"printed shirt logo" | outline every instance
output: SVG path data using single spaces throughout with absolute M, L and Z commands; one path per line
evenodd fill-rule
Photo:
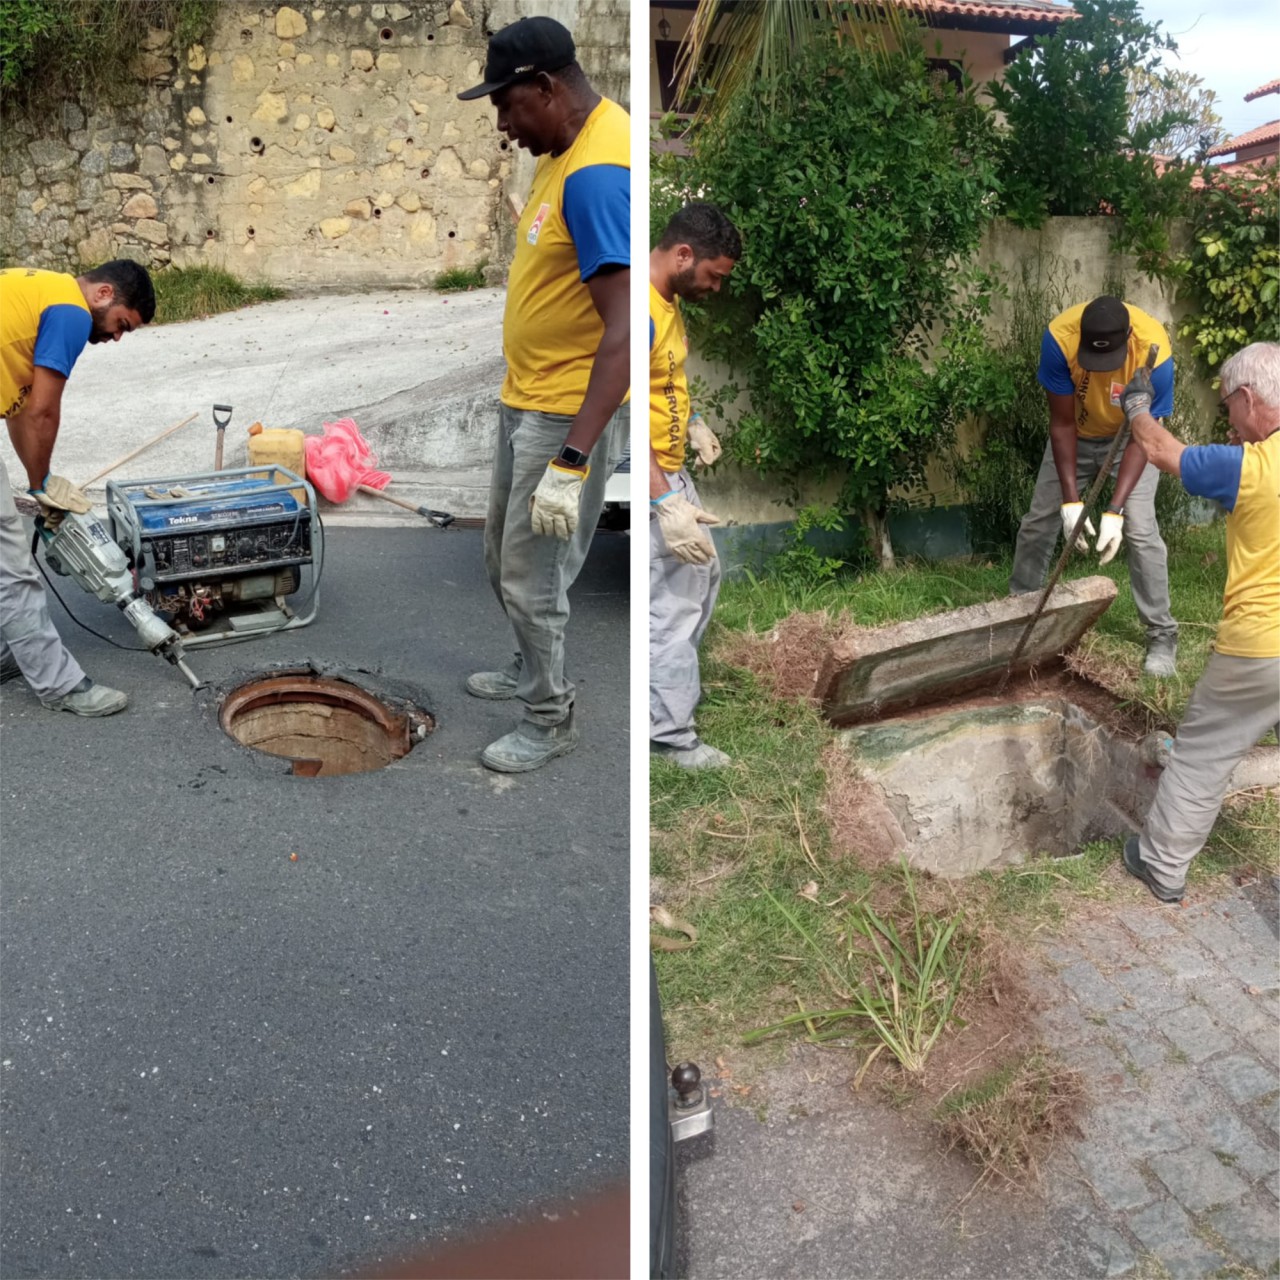
M 1115 407 L 1121 406 L 1121 397 L 1127 383 L 1112 381 L 1110 384 L 1110 404 Z
M 542 225 L 550 210 L 549 204 L 544 202 L 540 206 L 538 212 L 530 226 L 527 235 L 527 242 L 531 245 L 536 245 Z

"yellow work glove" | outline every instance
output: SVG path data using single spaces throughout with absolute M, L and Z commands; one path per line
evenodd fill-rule
M 567 542 L 578 527 L 581 495 L 583 484 L 589 473 L 589 468 L 579 471 L 564 467 L 552 459 L 530 500 L 531 523 L 534 534 L 557 537 Z
M 688 443 L 696 454 L 699 464 L 703 466 L 710 466 L 721 456 L 722 446 L 717 436 L 699 414 L 693 414 L 689 420 L 687 433 Z
M 1064 541 L 1071 537 L 1083 508 L 1083 503 L 1078 501 L 1061 504 L 1061 515 Z M 1085 552 L 1089 551 L 1088 537 L 1095 537 L 1096 531 L 1091 519 L 1086 518 L 1081 532 L 1075 542 L 1075 549 L 1080 552 Z
M 704 509 L 696 506 L 677 492 L 673 491 L 651 502 L 651 506 L 657 516 L 664 539 L 673 555 L 682 562 L 698 565 L 708 564 L 717 555 L 710 536 L 701 526 L 720 524 L 719 518 Z
M 82 490 L 64 477 L 53 475 L 48 475 L 41 490 L 28 490 L 45 512 L 70 512 L 83 514 L 92 511 L 92 505 Z
M 1102 514 L 1096 550 L 1100 555 L 1099 565 L 1104 566 L 1112 560 L 1120 548 L 1123 537 L 1123 525 L 1124 519 L 1122 514 L 1107 511 Z

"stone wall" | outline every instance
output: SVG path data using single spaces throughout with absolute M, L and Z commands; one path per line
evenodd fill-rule
M 133 108 L 89 109 L 71 101 L 38 128 L 18 118 L 6 120 L 0 147 L 0 250 L 10 262 L 66 269 L 116 256 L 131 256 L 149 265 L 213 263 L 246 278 L 305 288 L 423 284 L 447 269 L 490 261 L 500 274 L 509 256 L 507 189 L 526 190 L 532 166 L 516 166 L 487 99 L 459 103 L 456 91 L 480 82 L 489 32 L 532 12 L 552 12 L 576 33 L 584 67 L 610 97 L 624 92 L 628 73 L 626 0 L 536 1 L 414 0 L 409 3 L 354 3 L 320 7 L 225 3 L 205 43 L 175 51 L 166 32 L 154 32 L 133 63 L 142 98 Z

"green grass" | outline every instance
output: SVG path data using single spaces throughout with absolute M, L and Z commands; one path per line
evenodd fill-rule
M 156 325 L 186 322 L 285 297 L 285 291 L 271 284 L 248 284 L 220 268 L 204 266 L 182 268 L 170 266 L 152 274 L 158 305 L 154 321 Z
M 817 952 L 836 958 L 848 952 L 849 904 L 869 900 L 882 912 L 902 909 L 903 885 L 895 867 L 868 867 L 834 854 L 822 806 L 826 781 L 820 758 L 832 735 L 813 706 L 775 699 L 755 677 L 717 658 L 718 645 L 737 630 L 765 631 L 792 612 L 826 609 L 866 626 L 901 620 L 998 597 L 1006 592 L 1009 561 L 978 559 L 940 564 L 907 564 L 890 573 L 850 574 L 811 587 L 751 576 L 726 582 L 703 650 L 703 700 L 698 713 L 699 733 L 735 760 L 727 770 L 689 773 L 656 761 L 651 768 L 651 867 L 671 911 L 699 929 L 699 943 L 689 951 L 655 955 L 673 1053 L 683 1057 L 731 1051 L 740 1071 L 754 1054 L 778 1054 L 777 1040 L 746 1050 L 741 1042 L 751 1031 L 806 1009 L 829 1009 L 837 1002 Z M 1116 694 L 1161 723 L 1175 724 L 1204 665 L 1220 611 L 1225 569 L 1224 528 L 1220 524 L 1181 532 L 1170 551 L 1171 595 L 1182 630 L 1178 679 L 1161 683 L 1139 675 L 1144 643 L 1123 563 L 1102 570 L 1117 583 L 1118 597 L 1090 634 L 1096 663 Z M 1087 844 L 1074 858 L 1046 859 L 929 887 L 929 910 L 963 909 L 975 931 L 991 931 L 1014 942 L 1059 929 L 1089 903 L 1139 899 L 1146 892 L 1119 868 L 1119 840 Z M 1231 874 L 1275 869 L 1280 812 L 1274 798 L 1223 811 L 1207 847 L 1193 862 L 1189 877 L 1192 888 L 1211 889 Z M 782 901 L 815 942 L 810 947 L 769 897 Z M 1093 556 L 1071 564 L 1068 578 L 1098 573 Z M 800 893 L 809 882 L 816 886 L 815 901 Z
M 487 264 L 487 259 L 470 268 L 456 268 L 443 272 L 435 278 L 432 287 L 439 292 L 459 292 L 484 287 L 484 269 Z

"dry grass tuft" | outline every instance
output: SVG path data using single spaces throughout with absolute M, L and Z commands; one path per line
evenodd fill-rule
M 1012 1063 L 996 1071 L 976 1085 L 943 1101 L 937 1111 L 938 1124 L 951 1149 L 958 1147 L 982 1166 L 984 1180 L 996 1179 L 1015 1187 L 1025 1187 L 1039 1180 L 1041 1158 L 1057 1137 L 1080 1134 L 1077 1118 L 1086 1097 L 1082 1073 L 1064 1066 L 1039 1046 Z
M 887 805 L 879 788 L 861 776 L 849 752 L 833 741 L 823 749 L 821 761 L 826 783 L 820 809 L 828 824 L 832 857 L 851 857 L 864 867 L 891 866 L 906 843 L 906 838 L 896 818 Z
M 816 678 L 824 657 L 842 625 L 825 612 L 790 614 L 768 632 L 727 632 L 716 648 L 716 657 L 730 665 L 743 668 L 755 675 L 779 698 L 808 700 L 813 697 Z

